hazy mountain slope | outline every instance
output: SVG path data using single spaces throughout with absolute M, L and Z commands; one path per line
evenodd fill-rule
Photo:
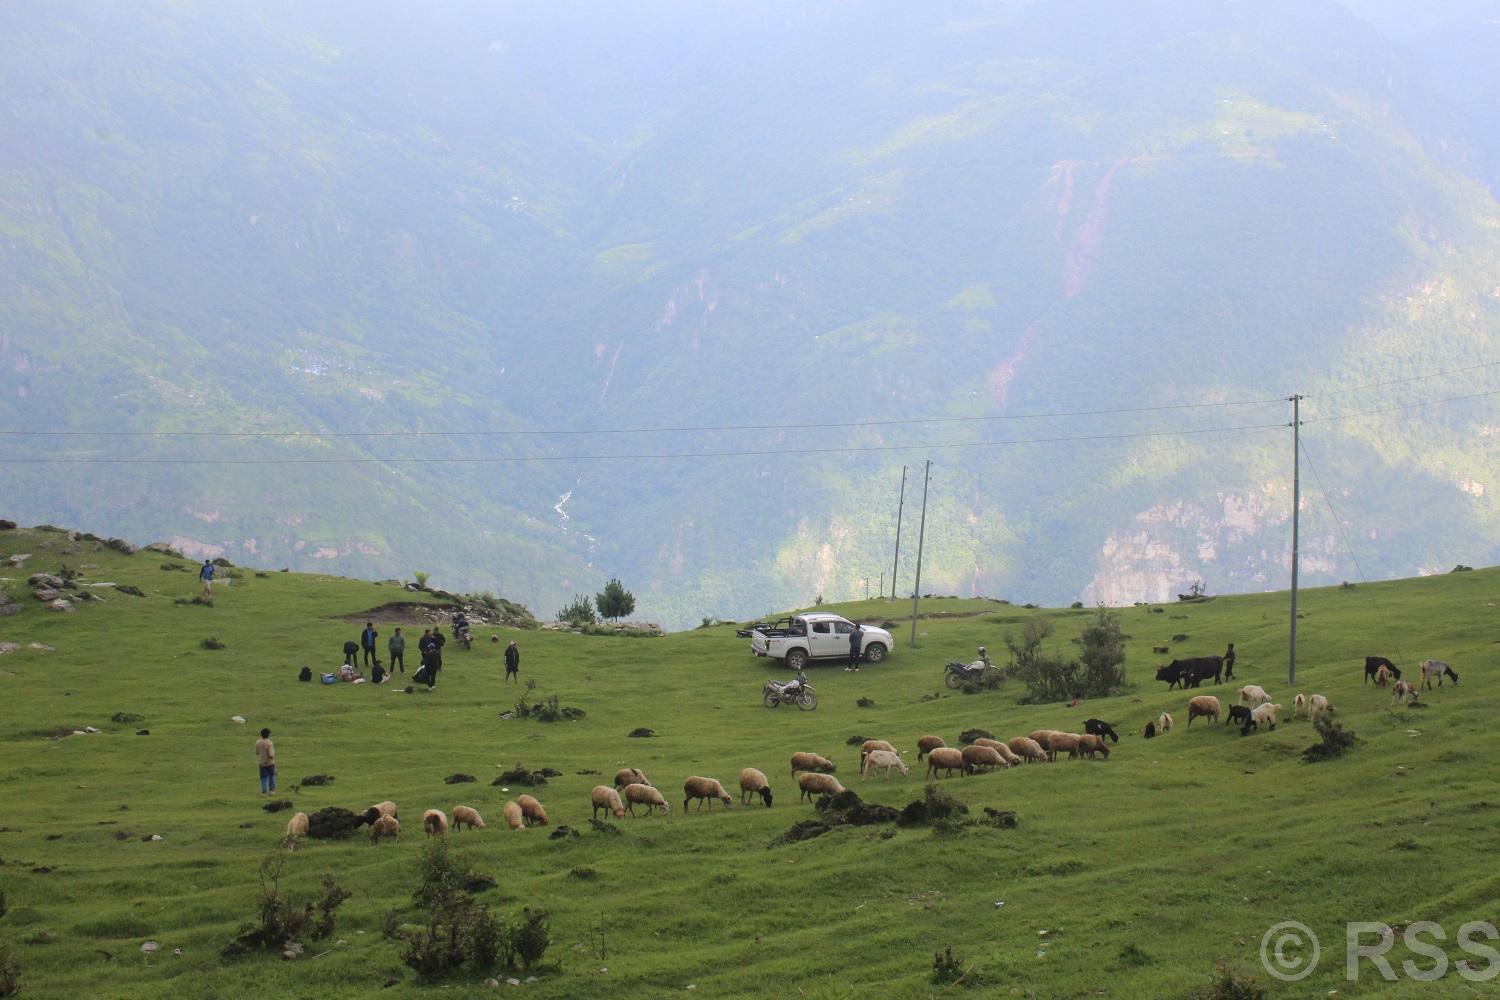
M 0 168 L 0 363 L 14 378 L 0 405 L 4 427 L 506 431 L 860 422 L 920 415 L 987 419 L 952 424 L 612 435 L 205 441 L 8 440 L 2 456 L 400 458 L 409 465 L 13 466 L 17 514 L 378 576 L 426 568 L 444 585 L 499 588 L 547 614 L 563 596 L 620 573 L 651 612 L 673 622 L 860 593 L 888 572 L 899 468 L 926 450 L 653 459 L 607 457 L 934 445 L 924 589 L 1054 600 L 1159 598 L 1202 576 L 1214 590 L 1281 582 L 1291 443 L 1263 432 L 956 449 L 944 445 L 1285 423 L 1285 404 L 1014 421 L 1015 414 L 1278 398 L 1490 360 L 1500 285 L 1499 211 L 1446 122 L 1462 119 L 1410 49 L 1334 3 L 963 4 L 940 15 L 904 5 L 736 4 L 707 19 L 685 3 L 601 13 L 587 5 L 455 5 L 436 15 L 382 7 L 176 4 L 133 10 L 29 4 L 5 9 Z M 1492 559 L 1499 539 L 1488 492 L 1500 472 L 1479 401 L 1308 427 L 1310 445 L 1373 574 Z M 1308 402 L 1314 418 L 1491 387 L 1481 374 Z M 1308 568 L 1317 580 L 1354 575 L 1330 519 L 1309 503 Z

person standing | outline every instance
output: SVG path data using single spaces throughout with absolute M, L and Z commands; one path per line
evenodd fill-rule
M 1224 662 L 1225 674 L 1226 679 L 1234 679 L 1233 668 L 1236 658 L 1233 643 L 1229 643 L 1223 658 Z
M 275 751 L 274 745 L 270 738 L 272 731 L 268 728 L 262 728 L 259 739 L 254 746 L 258 764 L 262 795 L 276 792 L 276 774 Z
M 359 644 L 352 640 L 348 640 L 343 644 L 344 661 L 344 665 L 353 668 L 358 666 L 357 660 L 359 649 Z
M 372 621 L 368 621 L 366 626 L 361 635 L 361 646 L 363 653 L 363 665 L 368 668 L 373 662 L 378 664 L 377 645 L 378 632 L 374 627 Z
M 401 628 L 397 627 L 388 642 L 388 650 L 390 658 L 390 671 L 393 675 L 398 669 L 404 675 L 404 656 L 405 642 Z
M 860 663 L 862 659 L 862 646 L 863 632 L 862 625 L 856 622 L 850 634 L 849 647 L 849 661 L 845 671 L 858 672 Z
M 436 655 L 439 668 L 441 667 L 442 655 L 442 648 L 447 641 L 440 627 L 435 627 L 432 631 L 432 641 Z
M 216 572 L 216 568 L 210 559 L 205 559 L 199 573 L 199 578 L 203 586 L 203 598 L 207 600 L 212 600 L 212 585 Z
M 516 677 L 516 682 L 519 683 L 519 668 L 520 656 L 516 640 L 511 640 L 506 648 L 504 656 L 505 668 L 505 682 L 509 682 L 512 677 Z
M 429 643 L 423 655 L 422 664 L 422 670 L 425 671 L 427 690 L 431 691 L 435 686 L 437 675 L 441 667 L 441 660 L 437 645 L 433 643 Z

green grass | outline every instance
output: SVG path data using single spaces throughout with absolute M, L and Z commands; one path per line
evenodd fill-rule
M 788 671 L 752 658 L 730 625 L 638 640 L 518 630 L 523 678 L 588 714 L 577 723 L 500 722 L 518 693 L 501 685 L 501 643 L 449 650 L 437 692 L 296 682 L 297 669 L 337 665 L 351 615 L 406 596 L 391 586 L 320 576 L 246 571 L 208 607 L 174 605 L 197 585 L 155 552 L 128 557 L 54 534 L 2 532 L 0 553 L 33 552 L 24 569 L 0 571 L 26 610 L 0 622 L 0 639 L 23 647 L 1 657 L 0 887 L 10 902 L 0 935 L 20 955 L 28 996 L 371 996 L 422 992 L 378 930 L 383 912 L 408 906 L 416 877 L 421 809 L 472 803 L 491 821 L 489 831 L 452 836 L 459 855 L 500 882 L 486 897 L 507 914 L 527 905 L 549 909 L 555 946 L 529 995 L 549 997 L 698 995 L 912 996 L 946 992 L 930 982 L 933 954 L 949 945 L 986 985 L 1024 996 L 1182 996 L 1208 982 L 1216 958 L 1259 977 L 1274 996 L 1470 996 L 1455 975 L 1440 984 L 1343 980 L 1344 920 L 1437 921 L 1449 927 L 1491 916 L 1497 881 L 1488 850 L 1500 809 L 1493 783 L 1496 688 L 1488 673 L 1500 573 L 1493 570 L 1303 593 L 1298 691 L 1326 693 L 1363 742 L 1341 761 L 1305 766 L 1297 756 L 1314 738 L 1303 720 L 1245 739 L 1228 726 L 1185 725 L 1185 696 L 1151 680 L 1155 646 L 1185 632 L 1173 655 L 1211 654 L 1236 641 L 1240 680 L 1264 684 L 1291 713 L 1285 674 L 1285 595 L 1222 597 L 1203 605 L 1123 608 L 1133 691 L 1078 708 L 1017 706 L 1017 688 L 968 697 L 942 688 L 942 664 L 985 643 L 995 655 L 1006 628 L 1036 612 L 987 601 L 925 601 L 917 650 L 907 647 L 907 601 L 824 606 L 903 623 L 893 658 L 856 675 L 814 667 L 822 707 L 811 713 L 761 708 L 759 685 Z M 1076 730 L 1089 715 L 1117 722 L 1123 739 L 1108 762 L 1063 762 L 941 782 L 968 805 L 1016 810 L 1018 829 L 855 827 L 768 852 L 767 842 L 813 810 L 798 803 L 784 763 L 795 749 L 834 757 L 846 782 L 872 800 L 899 807 L 921 794 L 921 779 L 860 782 L 850 734 L 889 738 L 913 756 L 916 737 L 980 726 L 1006 737 L 1046 726 Z M 335 938 L 299 959 L 219 959 L 219 950 L 254 911 L 257 862 L 278 847 L 286 816 L 262 812 L 250 745 L 262 724 L 275 730 L 283 795 L 304 811 L 396 799 L 406 821 L 400 845 L 314 842 L 290 856 L 283 886 L 311 898 L 324 871 L 352 890 Z M 614 838 L 589 829 L 588 789 L 625 763 L 643 768 L 674 803 L 670 818 L 625 820 Z M 1392 636 L 1407 659 L 1447 658 L 1464 682 L 1429 694 L 1425 711 L 1392 708 L 1389 693 L 1360 685 L 1363 655 L 1395 653 Z M 502 795 L 488 780 L 518 762 L 565 772 L 537 792 L 557 823 L 582 830 L 577 840 L 499 829 Z M 1291 987 L 1269 980 L 1256 957 L 1262 932 L 1286 917 L 1312 925 L 1325 942 L 1320 972 Z M 743 765 L 771 776 L 777 805 L 679 815 L 681 779 L 698 772 L 733 785 Z M 18 583 L 66 562 L 90 580 L 139 585 L 146 598 L 111 594 L 66 616 L 40 607 Z M 1069 654 L 1085 613 L 1058 611 L 1052 647 Z M 1177 715 L 1176 731 L 1149 744 L 1135 734 L 1162 709 Z M 290 793 L 290 785 L 315 772 L 337 776 L 333 785 Z M 43 733 L 88 724 L 103 732 L 49 741 Z M 609 954 L 597 958 L 591 936 L 602 920 Z M 458 770 L 480 777 L 476 785 L 444 785 Z M 149 937 L 163 946 L 148 962 L 138 948 Z M 141 723 L 111 724 L 114 712 L 139 713 Z M 638 725 L 656 729 L 657 739 L 625 738 Z

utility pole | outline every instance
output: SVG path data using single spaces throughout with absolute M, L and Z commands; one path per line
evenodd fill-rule
M 1294 407 L 1292 426 L 1294 431 L 1294 465 L 1292 519 L 1291 580 L 1288 685 L 1295 685 L 1298 571 L 1300 495 L 1300 402 L 1303 396 L 1294 394 L 1289 399 Z
M 917 644 L 916 639 L 918 615 L 918 607 L 920 599 L 920 577 L 925 535 L 925 515 L 927 503 L 928 484 L 930 480 L 930 468 L 932 463 L 929 458 L 925 463 L 923 499 L 919 532 L 919 548 L 916 566 L 913 599 L 910 646 L 914 649 Z
M 903 465 L 896 531 L 895 552 L 892 580 L 892 600 L 896 599 L 897 578 L 899 571 L 899 554 L 902 519 L 902 514 L 904 507 L 904 491 L 906 480 L 907 466 Z

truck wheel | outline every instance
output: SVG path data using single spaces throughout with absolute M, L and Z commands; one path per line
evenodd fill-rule
M 864 654 L 865 660 L 870 663 L 879 663 L 885 658 L 887 651 L 883 643 L 875 642 L 865 647 Z
M 808 655 L 805 649 L 793 649 L 786 654 L 785 659 L 786 664 L 795 671 L 800 671 L 806 666 L 808 659 Z

